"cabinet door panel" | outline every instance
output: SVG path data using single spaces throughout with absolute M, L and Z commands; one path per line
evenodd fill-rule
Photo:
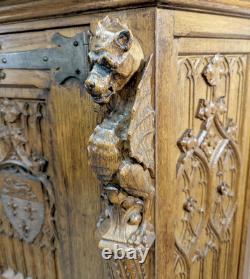
M 2 78 L 0 82 L 0 213 L 0 270 L 12 269 L 34 279 L 78 278 L 82 271 L 86 271 L 87 277 L 96 274 L 96 278 L 103 278 L 103 268 L 96 244 L 94 232 L 99 211 L 99 195 L 98 184 L 87 163 L 87 142 L 96 124 L 97 109 L 87 95 L 83 87 L 78 81 L 70 80 L 60 86 L 54 82 L 50 71 L 7 69 L 1 70 Z M 67 37 L 71 37 L 78 33 L 87 31 L 88 27 L 79 27 L 6 35 L 0 37 L 2 52 L 11 52 L 56 47 L 51 41 L 53 35 L 58 32 Z
M 196 39 L 187 39 L 183 38 L 175 41 L 179 52 L 177 59 L 177 77 L 176 100 L 178 104 L 176 130 L 178 137 L 176 141 L 180 151 L 176 148 L 177 174 L 177 211 L 175 229 L 176 248 L 174 258 L 176 278 L 237 278 L 242 232 L 243 226 L 242 221 L 245 205 L 246 184 L 249 143 L 249 129 L 246 122 L 248 98 L 249 91 L 247 87 L 249 63 L 249 41 L 209 39 L 201 39 L 201 44 L 197 45 Z

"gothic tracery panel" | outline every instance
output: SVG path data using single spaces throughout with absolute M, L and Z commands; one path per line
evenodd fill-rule
M 53 187 L 47 173 L 48 162 L 44 155 L 43 129 L 46 116 L 46 104 L 45 100 L 36 100 L 1 98 L 0 101 L 0 242 L 2 246 L 6 245 L 6 250 L 5 257 L 1 258 L 0 265 L 5 268 L 10 267 L 19 271 L 26 272 L 26 275 L 32 276 L 41 273 L 37 271 L 33 273 L 23 262 L 26 259 L 31 259 L 35 252 L 37 257 L 41 254 L 40 260 L 48 261 L 53 267 L 55 243 L 55 226 L 54 222 L 55 206 Z M 15 254 L 21 256 L 10 260 L 11 251 Z M 15 263 L 15 266 L 9 266 L 11 262 Z M 5 240 L 10 238 L 11 242 Z
M 178 142 L 181 153 L 177 166 L 179 217 L 175 226 L 176 245 L 175 260 L 175 278 L 193 278 L 191 274 L 201 274 L 201 278 L 206 278 L 212 272 L 214 278 L 228 278 L 226 271 L 229 264 L 233 234 L 235 213 L 237 209 L 237 197 L 239 189 L 240 160 L 239 141 L 241 121 L 241 116 L 240 112 L 243 100 L 243 89 L 246 58 L 242 55 L 230 55 L 226 56 L 214 55 L 216 56 L 188 57 L 179 57 L 178 79 L 182 81 L 178 92 L 187 100 L 188 108 L 182 108 L 188 113 L 189 117 L 185 124 L 189 127 Z

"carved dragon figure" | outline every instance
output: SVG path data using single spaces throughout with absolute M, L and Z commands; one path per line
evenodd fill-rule
M 155 240 L 155 235 L 152 223 L 152 207 L 155 189 L 154 188 L 154 111 L 151 104 L 152 100 L 151 78 L 152 74 L 152 56 L 145 64 L 143 52 L 138 40 L 134 37 L 128 27 L 121 24 L 119 20 L 106 17 L 97 27 L 96 34 L 91 40 L 91 50 L 89 57 L 91 68 L 90 74 L 85 83 L 86 88 L 96 103 L 107 106 L 107 112 L 101 124 L 96 127 L 90 139 L 88 148 L 90 164 L 101 183 L 103 191 L 102 196 L 104 200 L 104 208 L 98 223 L 98 230 L 101 236 L 100 247 L 113 249 L 115 244 L 126 247 L 150 248 Z

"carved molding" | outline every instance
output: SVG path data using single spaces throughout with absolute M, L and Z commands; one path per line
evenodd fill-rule
M 214 89 L 212 99 L 200 99 L 195 117 L 201 121 L 201 128 L 196 136 L 191 128 L 186 131 L 178 142 L 181 153 L 177 166 L 177 171 L 178 187 L 180 195 L 180 200 L 183 200 L 182 209 L 178 208 L 182 213 L 175 225 L 176 247 L 175 256 L 175 278 L 191 278 L 192 267 L 197 263 L 201 266 L 201 270 L 205 269 L 206 260 L 211 253 L 214 263 L 212 271 L 216 277 L 219 271 L 218 265 L 223 245 L 226 245 L 225 251 L 229 254 L 234 216 L 237 206 L 237 202 L 238 184 L 241 164 L 239 149 L 237 142 L 237 125 L 233 120 L 226 117 L 228 108 L 224 97 L 217 97 Z M 210 86 L 216 87 L 220 81 L 220 75 L 222 71 L 220 67 L 223 57 L 216 55 L 205 68 L 203 74 Z M 222 257 L 228 257 L 225 253 Z
M 107 106 L 107 112 L 101 124 L 96 127 L 89 141 L 88 150 L 90 164 L 101 183 L 102 189 L 103 210 L 97 226 L 100 237 L 99 248 L 109 248 L 114 252 L 114 246 L 147 250 L 153 245 L 155 238 L 152 216 L 152 208 L 154 197 L 154 120 L 155 116 L 152 104 L 152 87 L 151 83 L 152 71 L 152 56 L 145 64 L 143 52 L 139 43 L 127 26 L 121 24 L 118 19 L 111 19 L 107 17 L 98 24 L 95 36 L 91 39 L 91 50 L 89 54 L 91 69 L 89 76 L 85 83 L 86 88 L 96 103 Z M 109 260 L 110 278 L 146 278 L 145 263 L 140 264 L 139 259 L 133 260 L 124 259 L 120 261 Z

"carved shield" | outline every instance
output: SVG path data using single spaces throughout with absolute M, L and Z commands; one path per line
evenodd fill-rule
M 8 174 L 1 176 L 1 199 L 4 211 L 9 221 L 21 239 L 29 243 L 33 242 L 39 234 L 42 228 L 44 222 L 45 214 L 45 208 L 42 191 L 41 182 L 37 180 L 32 177 L 24 177 L 20 175 Z

